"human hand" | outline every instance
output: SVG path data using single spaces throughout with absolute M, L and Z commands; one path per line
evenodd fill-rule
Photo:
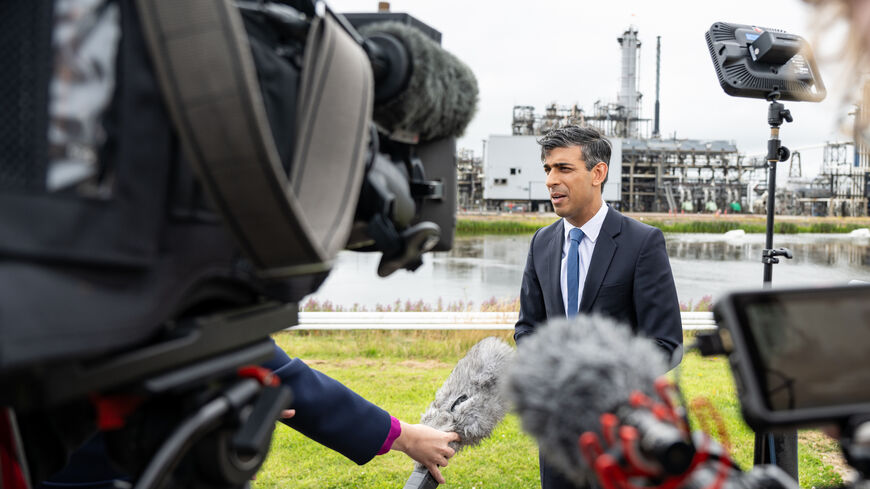
M 839 440 L 841 436 L 841 430 L 839 426 L 834 424 L 826 425 L 819 428 L 820 431 L 831 438 L 835 440 Z
M 447 467 L 449 458 L 456 452 L 447 444 L 461 440 L 456 432 L 445 432 L 420 424 L 411 425 L 401 421 L 401 433 L 392 445 L 392 449 L 401 451 L 427 468 L 439 484 L 444 484 L 445 480 L 438 467 Z

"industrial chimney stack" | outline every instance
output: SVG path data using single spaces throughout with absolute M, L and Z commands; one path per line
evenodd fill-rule
M 618 96 L 618 104 L 623 107 L 626 122 L 625 137 L 638 138 L 638 122 L 641 93 L 638 91 L 640 42 L 638 38 L 638 31 L 636 27 L 631 26 L 617 39 L 621 47 L 622 67 L 620 89 Z
M 656 59 L 656 93 L 654 115 L 654 128 L 652 136 L 655 140 L 660 138 L 660 66 L 661 44 L 660 42 L 661 36 L 657 36 Z

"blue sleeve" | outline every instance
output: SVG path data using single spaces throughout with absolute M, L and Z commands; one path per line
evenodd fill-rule
M 34 489 L 55 489 L 59 488 L 76 489 L 112 489 L 117 488 L 116 481 L 123 480 L 130 480 L 131 478 L 117 469 L 113 464 L 107 454 L 107 450 L 104 439 L 100 433 L 92 437 L 72 453 L 66 466 L 59 472 L 53 475 L 46 480 L 36 484 Z
M 373 458 L 381 448 L 390 430 L 390 416 L 386 411 L 371 403 L 331 377 L 312 369 L 299 359 L 292 359 L 275 344 L 275 357 L 262 365 L 272 370 L 280 378 L 283 385 L 290 387 L 294 396 L 290 407 L 297 411 L 294 417 L 283 422 L 307 437 L 343 455 L 358 464 L 364 464 Z

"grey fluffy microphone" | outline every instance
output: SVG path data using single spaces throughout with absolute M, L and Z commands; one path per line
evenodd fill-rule
M 488 437 L 507 412 L 508 405 L 500 386 L 500 378 L 514 354 L 514 349 L 498 338 L 488 337 L 475 344 L 457 364 L 443 385 L 438 390 L 433 401 L 421 418 L 422 424 L 444 431 L 457 432 L 461 439 L 457 442 L 451 442 L 450 447 L 457 451 L 467 446 L 473 446 Z M 408 489 L 434 488 L 438 485 L 429 473 L 427 469 L 418 463 L 404 487 Z
M 448 137 L 460 137 L 476 112 L 478 89 L 476 78 L 470 68 L 416 28 L 396 22 L 376 22 L 359 27 L 360 33 L 372 40 L 388 35 L 398 41 L 404 49 L 404 56 L 398 56 L 409 60 L 410 70 L 397 66 L 382 68 L 388 70 L 407 71 L 402 89 L 387 100 L 375 104 L 373 119 L 382 128 L 392 134 L 417 135 L 422 142 Z M 386 45 L 395 45 L 388 41 Z
M 668 371 L 665 355 L 653 340 L 635 336 L 628 327 L 603 316 L 579 316 L 570 320 L 554 320 L 543 326 L 521 345 L 504 378 L 504 390 L 521 418 L 523 428 L 537 440 L 543 457 L 567 477 L 581 486 L 595 480 L 595 475 L 582 456 L 578 446 L 579 435 L 591 430 L 601 435 L 599 416 L 624 406 L 633 390 L 654 396 L 654 380 Z

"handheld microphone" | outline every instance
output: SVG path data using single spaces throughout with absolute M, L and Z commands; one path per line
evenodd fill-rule
M 369 55 L 375 80 L 375 105 L 373 119 L 386 132 L 401 139 L 418 137 L 420 142 L 430 141 L 443 138 L 461 136 L 475 113 L 478 97 L 477 80 L 469 67 L 418 29 L 398 22 L 377 22 L 361 26 L 359 30 L 366 39 L 364 46 Z
M 458 433 L 461 439 L 457 442 L 451 442 L 450 446 L 457 452 L 465 447 L 476 445 L 489 436 L 508 410 L 508 404 L 500 385 L 500 377 L 514 355 L 514 350 L 502 340 L 494 337 L 488 337 L 475 344 L 457 364 L 443 385 L 438 390 L 433 401 L 421 418 L 421 424 L 445 431 Z M 428 489 L 439 485 L 425 467 L 418 463 L 403 489 Z

